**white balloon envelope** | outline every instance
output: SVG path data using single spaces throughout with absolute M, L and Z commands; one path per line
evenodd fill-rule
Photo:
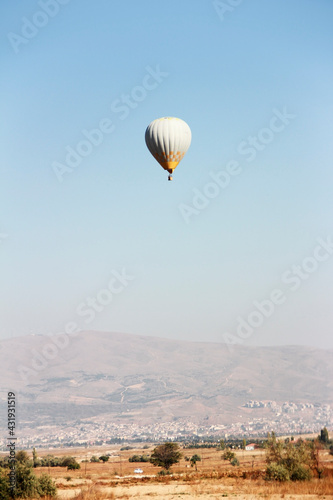
M 147 128 L 145 134 L 145 138 L 146 144 L 150 152 L 163 168 L 169 172 L 168 180 L 172 180 L 172 173 L 184 156 L 190 145 L 191 141 L 191 131 L 186 122 L 178 118 L 172 117 L 162 117 L 151 122 Z

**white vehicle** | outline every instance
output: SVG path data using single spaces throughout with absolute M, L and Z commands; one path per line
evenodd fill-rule
M 134 473 L 143 473 L 143 470 L 140 468 L 136 468 L 134 471 Z

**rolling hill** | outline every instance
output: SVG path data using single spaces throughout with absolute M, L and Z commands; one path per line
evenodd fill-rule
M 86 331 L 70 337 L 27 336 L 0 341 L 0 388 L 1 404 L 4 408 L 7 391 L 13 391 L 17 394 L 18 406 L 18 415 L 22 424 L 62 423 L 80 417 L 85 418 L 107 413 L 122 419 L 138 418 L 142 421 L 190 416 L 193 421 L 229 421 L 248 400 L 294 401 L 308 403 L 327 404 L 332 403 L 333 387 L 333 352 L 309 347 L 295 346 L 261 347 L 237 346 L 231 352 L 225 344 L 182 341 L 126 334 Z

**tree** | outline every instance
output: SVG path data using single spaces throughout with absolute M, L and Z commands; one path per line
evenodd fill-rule
M 74 457 L 68 456 L 69 457 L 65 457 L 62 459 L 61 466 L 66 467 L 67 467 L 67 470 L 71 470 L 80 469 L 80 465 L 76 460 Z
M 326 445 L 327 444 L 329 443 L 329 436 L 328 431 L 326 427 L 324 427 L 320 432 L 320 436 L 318 436 L 319 440 Z
M 269 480 L 284 482 L 289 480 L 289 474 L 286 468 L 282 465 L 278 465 L 278 464 L 273 462 L 267 466 L 266 473 L 266 478 Z
M 7 456 L 3 456 L 5 457 L 0 457 L 0 469 L 3 468 L 9 468 L 10 464 L 9 461 L 9 457 Z
M 8 474 L 6 474 L 4 470 L 0 468 L 0 500 L 8 500 L 10 497 L 10 486 Z
M 92 456 L 90 460 L 90 462 L 95 463 L 99 462 L 99 458 L 96 456 Z
M 80 464 L 76 462 L 72 462 L 74 463 L 69 463 L 67 467 L 67 470 L 71 470 L 80 469 Z
M 33 472 L 31 468 L 21 463 L 17 465 L 16 472 L 16 486 L 13 492 L 15 497 L 26 498 L 38 497 L 39 495 L 38 489 L 39 485 L 38 479 Z
M 47 474 L 43 473 L 38 479 L 39 483 L 38 491 L 41 496 L 55 497 L 57 492 L 57 490 L 54 482 L 51 477 Z
M 150 457 L 147 455 L 134 455 L 128 458 L 129 462 L 139 462 L 137 463 L 144 462 L 150 462 Z
M 19 450 L 16 454 L 15 458 L 18 463 L 22 463 L 23 464 L 28 462 L 29 461 L 29 457 L 28 453 L 24 450 Z
M 314 441 L 309 444 L 311 451 L 311 468 L 317 472 L 318 476 L 319 480 L 320 479 L 323 472 L 324 472 L 324 468 L 322 466 L 320 458 L 320 450 L 323 449 L 324 445 L 319 439 L 315 439 Z
M 44 457 L 42 457 L 40 461 L 40 465 L 43 467 L 53 467 L 59 465 L 61 466 L 62 465 L 61 461 L 59 461 L 58 457 L 53 456 L 55 455 L 49 454 Z
M 236 457 L 235 453 L 230 450 L 226 450 L 228 451 L 225 451 L 221 458 L 224 460 L 228 460 L 230 461 Z
M 178 463 L 182 455 L 179 451 L 179 444 L 171 442 L 167 442 L 158 446 L 154 449 L 152 454 L 150 458 L 150 462 L 154 465 L 162 467 L 168 471 L 173 464 Z
M 109 460 L 109 456 L 105 455 L 103 455 L 99 457 L 99 461 L 100 460 L 103 462 L 107 462 Z
M 275 435 L 273 432 L 271 437 L 268 438 L 266 452 L 266 460 L 267 464 L 266 473 L 266 478 L 272 480 L 284 481 L 291 480 L 306 480 L 310 479 L 311 475 L 310 469 L 314 467 L 314 457 L 312 451 L 311 442 L 310 444 L 300 440 L 296 443 L 291 442 L 287 443 L 277 440 Z
M 33 469 L 29 466 L 24 464 L 18 464 L 16 470 L 16 486 L 12 493 L 14 498 L 38 498 L 41 496 L 50 496 L 54 497 L 56 494 L 56 486 L 51 477 L 46 474 L 42 474 L 39 478 L 33 473 Z
M 245 438 L 243 438 L 241 447 L 244 451 L 247 443 Z
M 221 450 L 224 450 L 226 446 L 225 443 L 225 442 L 222 438 L 220 441 L 220 446 Z
M 191 467 L 195 466 L 197 472 L 197 462 L 200 461 L 201 461 L 201 457 L 199 455 L 195 454 L 191 457 L 190 462 L 191 460 Z
M 35 448 L 34 446 L 32 454 L 33 456 L 33 467 L 35 468 L 40 465 L 41 462 L 40 461 L 37 456 L 37 453 Z

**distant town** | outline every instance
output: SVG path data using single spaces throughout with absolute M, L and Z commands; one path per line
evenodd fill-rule
M 22 422 L 16 432 L 18 447 L 28 449 L 33 447 L 42 448 L 50 448 L 54 447 L 106 445 L 114 443 L 135 442 L 157 442 L 165 440 L 206 440 L 210 438 L 217 438 L 264 437 L 271 431 L 281 435 L 293 435 L 319 432 L 322 427 L 333 428 L 333 409 L 329 404 L 323 405 L 308 403 L 297 403 L 289 401 L 278 403 L 274 401 L 260 401 L 248 400 L 237 411 L 245 413 L 238 413 L 234 423 L 226 424 L 209 424 L 193 422 L 190 417 L 176 419 L 157 423 L 143 424 L 132 422 L 125 422 L 127 414 L 111 423 L 111 416 L 106 415 L 84 419 L 80 419 L 67 425 L 45 425 L 33 427 Z M 0 441 L 0 449 L 5 452 L 7 443 L 5 436 Z

